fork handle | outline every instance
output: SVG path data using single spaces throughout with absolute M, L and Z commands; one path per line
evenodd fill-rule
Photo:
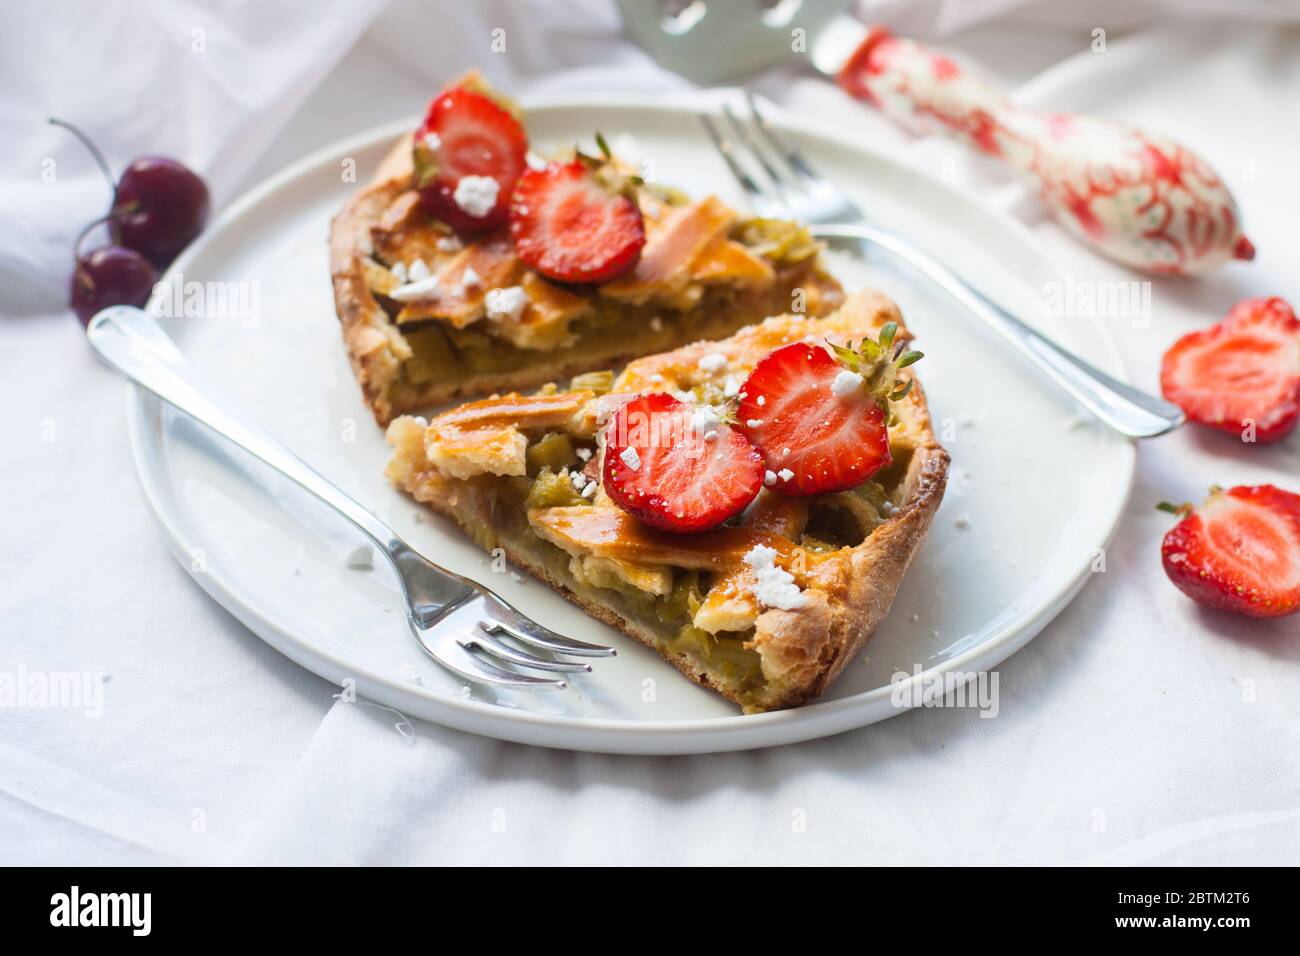
M 86 330 L 91 347 L 109 364 L 137 384 L 186 413 L 251 454 L 327 504 L 354 524 L 386 555 L 398 575 L 413 626 L 428 627 L 477 591 L 507 607 L 491 590 L 433 564 L 405 543 L 388 525 L 297 457 L 286 447 L 255 424 L 237 416 L 210 395 L 209 388 L 150 313 L 130 306 L 114 306 L 97 313 Z
M 1185 415 L 1178 406 L 1121 382 L 1058 346 L 973 287 L 942 263 L 898 237 L 863 224 L 809 227 L 817 238 L 856 239 L 880 247 L 909 263 L 998 333 L 1045 374 L 1105 423 L 1128 438 L 1150 438 L 1166 433 L 1184 423 Z
M 128 378 L 231 441 L 339 511 L 390 556 L 406 547 L 393 530 L 252 422 L 240 418 L 214 399 L 200 376 L 149 312 L 129 306 L 113 306 L 97 313 L 87 327 L 88 341 L 101 358 Z
M 255 424 L 233 413 L 212 395 L 208 386 L 149 312 L 129 306 L 114 306 L 96 313 L 87 328 L 88 341 L 102 359 L 133 381 L 240 447 L 326 503 L 356 526 L 386 555 L 397 572 L 412 621 L 426 627 L 447 610 L 476 591 L 504 603 L 487 588 L 433 564 L 409 546 L 388 525 L 300 459 L 284 445 Z

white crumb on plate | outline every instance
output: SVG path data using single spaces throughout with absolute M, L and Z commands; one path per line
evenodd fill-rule
M 967 492 L 971 483 L 971 476 L 961 465 L 953 465 L 950 469 L 947 491 L 955 497 L 960 497 Z
M 807 603 L 807 597 L 800 589 L 789 572 L 777 566 L 775 562 L 778 552 L 773 548 L 763 545 L 755 545 L 744 557 L 744 562 L 753 569 L 755 578 L 754 594 L 762 606 L 794 611 Z
M 359 544 L 350 550 L 344 557 L 344 563 L 347 568 L 355 570 L 372 570 L 374 566 L 373 560 L 374 554 L 372 546 L 368 544 Z
M 496 205 L 500 188 L 498 182 L 490 176 L 469 175 L 461 178 L 453 193 L 453 199 L 457 206 L 467 214 L 474 217 L 485 217 Z
M 954 519 L 954 526 L 960 530 L 969 530 L 972 526 L 972 522 L 968 513 L 963 512 Z

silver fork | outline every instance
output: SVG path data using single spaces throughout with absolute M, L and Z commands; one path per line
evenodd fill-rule
M 153 317 L 143 309 L 117 305 L 101 311 L 91 320 L 87 332 L 90 344 L 103 359 L 133 381 L 225 437 L 337 510 L 371 540 L 397 572 L 406 603 L 408 628 L 424 652 L 443 667 L 470 682 L 499 687 L 534 689 L 566 687 L 566 681 L 554 674 L 591 671 L 591 665 L 563 659 L 567 657 L 591 658 L 615 656 L 615 649 L 563 637 L 527 617 L 485 586 L 435 565 L 416 552 L 387 525 L 330 482 L 258 426 L 223 407 Z M 540 677 L 511 670 L 511 666 L 542 671 L 553 676 Z
M 731 133 L 706 114 L 700 118 L 724 161 L 756 211 L 763 216 L 794 219 L 807 223 L 816 238 L 857 240 L 882 248 L 913 266 L 997 332 L 1048 377 L 1109 426 L 1132 439 L 1159 436 L 1182 424 L 1185 417 L 1181 408 L 1117 380 L 1053 343 L 962 279 L 949 268 L 900 237 L 869 225 L 862 210 L 836 185 L 817 173 L 802 152 L 770 129 L 751 93 L 744 93 L 750 116 L 743 121 L 727 103 L 722 106 Z

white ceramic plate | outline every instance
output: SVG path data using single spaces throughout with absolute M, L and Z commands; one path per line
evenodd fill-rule
M 330 218 L 403 130 L 391 126 L 332 147 L 286 170 L 232 207 L 172 268 L 173 282 L 233 282 L 249 308 L 167 319 L 168 331 L 212 382 L 312 465 L 391 523 L 413 546 L 455 571 L 484 578 L 517 606 L 563 634 L 616 645 L 621 652 L 564 691 L 488 696 L 463 686 L 422 655 L 403 625 L 395 579 L 382 563 L 370 571 L 348 569 L 343 558 L 362 538 L 351 526 L 298 489 L 144 392 L 128 392 L 129 431 L 141 483 L 177 555 L 205 590 L 274 648 L 332 682 L 354 681 L 358 694 L 415 716 L 467 731 L 538 745 L 609 752 L 678 753 L 741 749 L 796 742 L 855 728 L 898 713 L 889 684 L 896 671 L 969 672 L 992 667 L 1031 639 L 1078 592 L 1123 510 L 1134 466 L 1133 446 L 1091 421 L 940 294 L 888 266 L 839 257 L 833 263 L 848 288 L 876 283 L 897 300 L 927 357 L 920 367 L 938 432 L 955 463 L 946 499 L 882 629 L 820 702 L 793 711 L 741 717 L 729 703 L 691 684 L 656 656 L 581 613 L 535 580 L 493 572 L 489 560 L 450 527 L 392 489 L 382 476 L 387 448 L 360 396 L 342 349 L 328 278 L 326 238 Z M 1105 330 L 1091 321 L 1060 322 L 1042 314 L 1044 284 L 1061 280 L 1023 229 L 961 194 L 849 141 L 781 116 L 779 126 L 881 222 L 939 255 L 1051 335 L 1113 375 L 1123 375 Z M 633 97 L 535 102 L 528 109 L 529 134 L 543 147 L 587 140 L 595 129 L 632 140 L 659 180 L 744 204 L 699 127 L 697 113 L 717 106 L 716 94 L 669 107 Z

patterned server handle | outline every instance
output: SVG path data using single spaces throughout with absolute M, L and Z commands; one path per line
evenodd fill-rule
M 1037 185 L 1044 201 L 1061 224 L 1101 253 L 1126 265 L 1152 273 L 1189 275 L 1204 272 L 1233 258 L 1253 259 L 1254 248 L 1241 230 L 1238 205 L 1222 180 L 1205 161 L 1175 142 L 1112 122 L 1084 115 L 1024 109 L 1011 104 L 1001 92 L 963 72 L 953 61 L 915 42 L 892 35 L 886 28 L 875 26 L 836 77 L 840 85 L 854 96 L 868 100 L 911 132 L 946 131 L 987 154 L 1001 158 Z

